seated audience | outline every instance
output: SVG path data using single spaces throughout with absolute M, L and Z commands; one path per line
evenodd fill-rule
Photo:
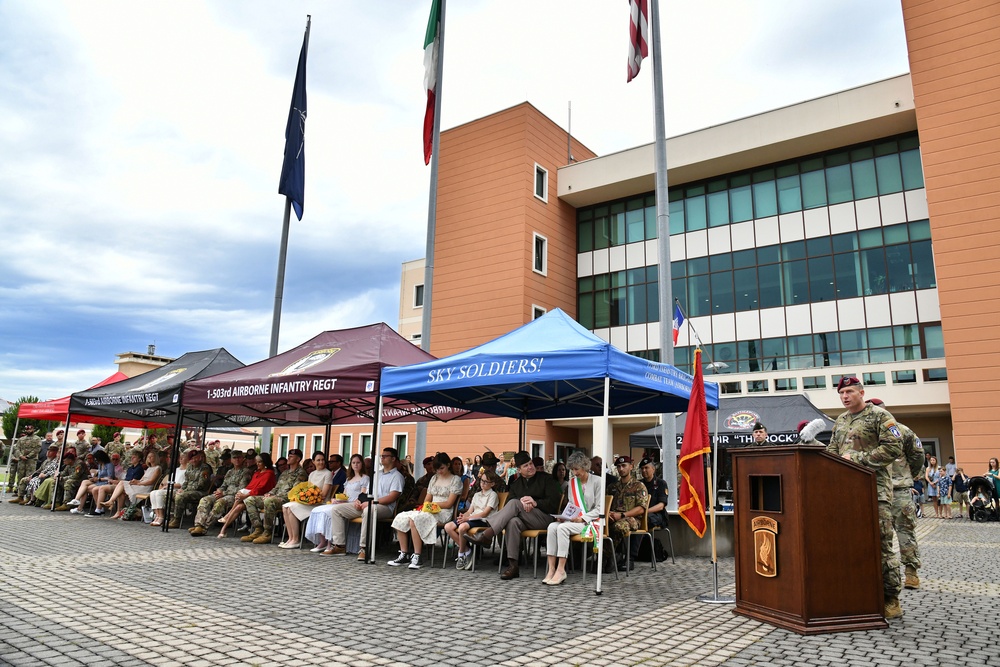
M 334 512 L 341 506 L 353 507 L 361 493 L 368 493 L 371 479 L 364 471 L 365 462 L 363 457 L 359 454 L 353 454 L 350 459 L 344 489 L 345 499 L 332 500 L 333 504 L 320 505 L 313 508 L 310 515 L 305 536 L 309 540 L 316 546 L 310 551 L 327 555 L 342 555 L 346 552 L 343 544 L 335 546 L 331 541 L 333 537 L 331 532 Z
M 190 535 L 196 537 L 205 535 L 209 526 L 226 513 L 233 505 L 237 492 L 246 487 L 251 478 L 251 471 L 244 466 L 244 452 L 235 449 L 231 454 L 232 467 L 226 474 L 221 485 L 210 495 L 204 497 L 199 501 L 194 524 L 189 530 Z
M 150 451 L 146 459 L 146 468 L 141 479 L 137 481 L 123 481 L 116 486 L 109 500 L 103 502 L 98 506 L 108 509 L 117 507 L 117 511 L 113 514 L 112 518 L 121 518 L 126 500 L 130 503 L 135 502 L 136 495 L 149 493 L 159 478 L 162 464 L 156 451 Z
M 399 555 L 387 564 L 393 566 L 408 565 L 409 570 L 422 568 L 422 550 L 423 544 L 436 538 L 438 528 L 450 519 L 456 506 L 462 490 L 462 479 L 451 472 L 451 459 L 445 453 L 439 453 L 431 460 L 435 473 L 428 482 L 424 508 L 404 512 L 396 516 L 391 525 L 396 530 L 400 548 Z M 412 551 L 410 551 L 410 542 L 412 538 Z
M 276 483 L 276 477 L 271 458 L 269 453 L 261 453 L 256 455 L 254 461 L 257 467 L 246 487 L 235 494 L 233 506 L 225 516 L 218 520 L 223 524 L 217 537 L 221 539 L 225 537 L 228 528 L 243 512 L 245 508 L 245 501 L 250 497 L 260 496 L 272 490 Z
M 150 525 L 155 527 L 162 526 L 168 494 L 175 494 L 183 484 L 189 462 L 198 457 L 198 450 L 189 450 L 180 455 L 178 468 L 174 471 L 172 480 L 164 475 L 159 488 L 150 492 L 149 501 L 154 514 L 154 518 Z
M 203 498 L 207 496 L 212 483 L 212 469 L 205 461 L 204 453 L 196 449 L 190 456 L 182 485 L 179 491 L 175 489 L 171 507 L 171 517 L 167 528 L 179 528 L 183 516 L 186 511 L 195 509 Z
M 590 472 L 591 460 L 582 452 L 578 451 L 570 455 L 567 463 L 571 476 L 568 483 L 568 500 L 566 511 L 547 526 L 547 571 L 542 583 L 555 586 L 563 583 L 567 577 L 565 566 L 570 546 L 570 538 L 574 535 L 580 535 L 587 531 L 595 538 L 599 537 L 599 530 L 593 523 L 603 515 L 604 498 L 602 493 L 600 476 Z
M 96 504 L 97 488 L 111 484 L 117 485 L 118 481 L 115 477 L 114 466 L 107 452 L 100 448 L 93 453 L 94 458 L 98 465 L 96 473 L 82 481 L 75 497 L 68 504 L 74 508 L 69 511 L 74 514 L 83 514 L 81 504 L 89 494 L 94 501 L 90 516 L 96 516 L 103 515 L 104 510 Z
M 240 541 L 256 544 L 270 544 L 274 528 L 274 524 L 278 515 L 282 513 L 282 507 L 288 500 L 288 492 L 296 485 L 307 480 L 307 474 L 301 464 L 303 453 L 298 449 L 293 449 L 288 452 L 286 469 L 279 474 L 275 487 L 268 492 L 260 496 L 250 496 L 244 500 L 247 514 L 251 527 L 251 532 L 246 536 L 242 537 Z
M 280 548 L 289 549 L 298 548 L 300 544 L 300 522 L 308 518 L 314 506 L 292 501 L 283 503 L 283 518 L 287 532 L 287 539 L 279 544 Z M 322 452 L 317 452 L 313 455 L 312 462 L 315 470 L 309 474 L 308 482 L 321 490 L 322 502 L 328 501 L 333 492 L 333 474 L 327 467 L 327 455 Z M 333 456 L 337 457 L 343 459 L 338 455 Z
M 499 501 L 498 495 L 493 489 L 499 479 L 494 471 L 485 469 L 480 475 L 479 482 L 482 490 L 473 496 L 468 510 L 460 515 L 452 522 L 445 524 L 445 530 L 458 547 L 458 554 L 456 569 L 463 570 L 472 568 L 472 555 L 471 550 L 465 538 L 467 532 L 472 528 L 486 528 L 487 524 L 485 518 L 498 509 Z

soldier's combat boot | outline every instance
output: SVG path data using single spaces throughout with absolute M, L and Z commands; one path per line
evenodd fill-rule
M 51 510 L 52 508 L 51 503 L 47 503 L 47 504 L 42 505 L 42 509 L 45 510 Z
M 920 580 L 916 568 L 910 565 L 905 565 L 905 574 L 904 587 L 907 589 L 920 589 Z
M 63 505 L 56 506 L 55 511 L 60 512 L 66 512 L 70 510 L 70 506 L 63 504 Z
M 901 618 L 904 614 L 899 602 L 898 597 L 885 598 L 884 617 L 887 619 Z
M 271 536 L 262 532 L 263 533 L 251 541 L 254 544 L 270 544 L 272 540 Z
M 264 529 L 260 528 L 255 530 L 249 534 L 241 538 L 241 542 L 252 542 L 263 534 L 263 530 Z
M 21 497 L 15 497 L 7 501 L 10 503 L 20 503 L 22 499 Z
M 191 535 L 195 537 L 204 535 L 207 533 L 206 529 L 200 526 L 196 526 L 189 531 Z
M 179 529 L 180 527 L 180 520 L 178 519 L 173 519 L 169 521 L 168 526 L 169 529 Z

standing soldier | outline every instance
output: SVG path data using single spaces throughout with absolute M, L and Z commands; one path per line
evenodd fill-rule
M 914 479 L 921 479 L 924 474 L 924 454 L 921 443 L 912 430 L 903 424 L 897 423 L 902 435 L 903 456 L 895 461 L 891 467 L 893 497 L 891 506 L 894 527 L 899 545 L 900 559 L 904 567 L 904 587 L 908 589 L 919 589 L 920 583 L 917 571 L 921 566 L 917 539 L 915 534 L 916 520 L 916 511 L 912 491 Z M 880 407 L 885 407 L 881 399 L 873 398 L 868 402 Z
M 834 424 L 831 441 L 826 450 L 876 472 L 884 593 L 884 614 L 886 618 L 897 618 L 903 616 L 898 597 L 901 590 L 899 563 L 892 545 L 894 533 L 891 506 L 893 491 L 890 470 L 892 463 L 902 455 L 902 432 L 891 414 L 884 409 L 866 402 L 864 398 L 864 388 L 857 377 L 843 377 L 838 384 L 838 392 L 846 411 L 839 416 Z
M 236 493 L 247 486 L 252 476 L 251 470 L 244 466 L 244 452 L 235 449 L 231 454 L 233 467 L 226 475 L 221 486 L 213 494 L 203 497 L 199 502 L 194 525 L 188 532 L 193 536 L 200 536 L 205 535 L 209 526 L 231 509 L 234 502 Z
M 74 448 L 77 453 L 77 458 L 83 461 L 86 457 L 86 455 L 90 450 L 90 445 L 86 440 L 86 432 L 84 429 L 80 429 L 76 432 L 77 440 L 70 445 Z
M 633 568 L 630 550 L 626 544 L 625 537 L 640 527 L 640 518 L 645 510 L 648 493 L 644 484 L 636 479 L 633 473 L 633 465 L 630 456 L 618 456 L 614 462 L 620 479 L 614 486 L 613 497 L 609 519 L 609 534 L 613 541 L 616 553 L 624 554 L 623 562 L 617 566 L 620 571 Z
M 271 491 L 262 496 L 249 496 L 244 501 L 251 528 L 251 533 L 241 538 L 241 542 L 251 542 L 257 544 L 267 544 L 271 542 L 271 536 L 276 516 L 281 513 L 283 504 L 288 501 L 288 492 L 296 485 L 307 480 L 307 475 L 300 464 L 303 454 L 300 449 L 292 449 L 288 451 L 288 468 L 279 475 L 276 485 Z M 260 515 L 261 509 L 264 513 L 263 524 Z
M 12 452 L 8 468 L 8 493 L 14 490 L 15 472 L 18 479 L 27 478 L 37 469 L 37 458 L 43 442 L 40 437 L 34 433 L 34 426 L 30 424 L 25 427 L 23 436 L 17 440 Z M 24 499 L 19 496 L 10 502 L 19 502 Z
M 105 447 L 110 457 L 117 453 L 120 461 L 126 460 L 125 454 L 126 452 L 125 446 L 121 440 L 121 432 L 116 432 L 113 436 L 113 440 Z
M 180 527 L 180 523 L 185 511 L 198 505 L 201 499 L 208 494 L 211 483 L 212 470 L 204 461 L 203 453 L 198 449 L 190 454 L 188 465 L 185 471 L 184 480 L 180 489 L 174 491 L 171 518 L 167 527 L 173 529 Z

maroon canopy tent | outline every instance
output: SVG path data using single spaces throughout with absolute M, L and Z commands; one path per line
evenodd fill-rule
M 374 423 L 377 419 L 381 368 L 389 366 L 403 366 L 435 359 L 432 355 L 413 345 L 384 323 L 350 329 L 327 331 L 288 351 L 250 365 L 187 383 L 183 388 L 182 402 L 185 417 L 199 422 L 199 412 L 217 423 L 227 418 L 233 425 L 353 424 Z M 461 417 L 488 416 L 448 407 L 424 405 L 401 399 L 384 399 L 382 415 L 383 422 L 406 421 L 447 421 Z

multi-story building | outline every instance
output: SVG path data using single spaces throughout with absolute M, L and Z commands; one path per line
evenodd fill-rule
M 833 416 L 841 411 L 835 385 L 842 375 L 856 375 L 939 456 L 955 455 L 971 472 L 979 472 L 993 452 L 983 435 L 998 398 L 994 380 L 1000 356 L 990 325 L 1000 305 L 996 211 L 1000 202 L 1000 124 L 995 113 L 1000 36 L 996 22 L 965 20 L 975 13 L 997 17 L 992 4 L 979 0 L 945 8 L 903 0 L 911 73 L 668 139 L 670 285 L 712 360 L 708 369 L 726 395 L 774 396 L 798 391 Z M 660 328 L 653 146 L 645 145 L 598 157 L 527 102 L 441 133 L 430 351 L 438 356 L 453 354 L 498 336 L 558 306 L 602 337 L 636 355 L 658 359 Z M 510 419 L 428 426 L 428 449 L 463 455 L 516 448 L 518 426 Z M 543 455 L 590 442 L 590 421 L 562 420 L 528 425 L 529 449 Z M 399 325 L 419 330 L 417 303 L 423 291 L 413 262 L 405 264 Z M 615 451 L 628 451 L 627 435 L 654 422 L 653 415 L 614 419 Z M 693 330 L 684 327 L 675 354 L 675 364 L 690 371 Z

